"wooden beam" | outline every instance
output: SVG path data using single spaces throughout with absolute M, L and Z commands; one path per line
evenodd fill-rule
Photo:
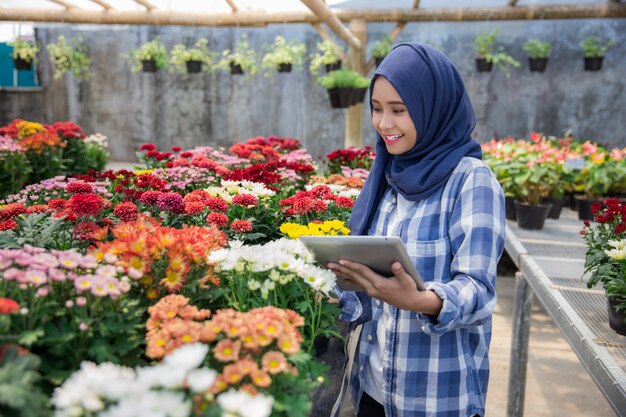
M 353 146 L 359 147 L 363 147 L 363 103 L 358 103 L 355 105 L 349 106 L 346 112 L 346 122 L 344 144 L 346 148 Z M 350 47 L 348 64 L 349 68 L 361 74 L 365 74 L 365 61 L 366 53 L 365 48 L 358 48 Z M 358 37 L 361 44 L 365 46 L 367 39 L 367 22 L 363 19 L 354 19 L 349 24 L 350 31 Z
M 395 41 L 404 28 L 406 26 L 407 22 L 399 22 L 392 30 L 388 35 L 392 42 Z M 372 58 L 367 62 L 366 67 L 366 74 L 370 72 L 375 66 L 375 60 Z
M 318 0 L 301 0 L 312 12 L 328 25 L 329 28 L 342 40 L 352 47 L 359 49 L 362 47 L 361 44 L 351 31 L 346 28 L 330 9 L 327 5 Z
M 517 0 L 509 0 L 508 3 L 509 6 L 514 7 L 516 6 Z
M 106 10 L 113 10 L 113 7 L 106 2 L 102 0 L 89 0 L 99 5 L 105 9 Z
M 47 0 L 50 2 L 63 6 L 66 10 L 70 10 L 75 9 L 78 7 L 74 5 L 66 2 L 62 0 Z
M 413 5 L 413 9 L 415 9 L 419 8 L 420 2 L 420 0 L 414 0 Z
M 321 23 L 313 23 L 312 26 L 323 40 L 331 42 L 336 46 L 337 52 L 339 56 L 342 61 L 347 63 L 348 59 L 343 49 L 328 32 L 322 25 Z
M 156 10 L 156 7 L 146 0 L 133 0 L 137 3 L 143 6 L 149 11 L 151 11 Z
M 237 12 L 238 11 L 238 7 L 237 6 L 234 2 L 233 0 L 226 0 L 226 1 L 231 8 L 233 12 Z
M 57 22 L 72 23 L 117 24 L 196 26 L 259 26 L 276 23 L 318 23 L 322 20 L 311 12 L 301 11 L 268 13 L 255 11 L 245 11 L 221 13 L 199 13 L 153 10 L 149 13 L 142 11 L 131 11 L 111 10 L 106 12 L 75 8 L 67 10 L 2 8 L 0 12 L 0 21 L 23 22 Z M 484 8 L 417 9 L 339 10 L 334 13 L 342 21 L 348 21 L 355 18 L 362 18 L 369 22 L 405 21 L 410 22 L 437 21 L 486 21 L 567 19 L 626 18 L 626 3 L 603 3 L 599 4 L 587 4 L 532 6 L 527 6 Z

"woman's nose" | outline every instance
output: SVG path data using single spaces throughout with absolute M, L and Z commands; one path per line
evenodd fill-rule
M 395 125 L 392 118 L 389 114 L 384 114 L 384 112 L 381 116 L 379 124 L 381 130 L 389 129 L 394 127 Z

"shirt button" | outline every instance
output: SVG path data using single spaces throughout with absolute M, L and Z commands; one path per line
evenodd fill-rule
M 367 335 L 367 340 L 370 341 L 372 340 L 372 336 L 371 335 Z
M 376 303 L 379 307 L 381 303 L 381 301 L 380 300 L 376 300 Z
M 397 204 L 397 198 L 394 197 L 392 200 L 393 205 L 394 204 Z

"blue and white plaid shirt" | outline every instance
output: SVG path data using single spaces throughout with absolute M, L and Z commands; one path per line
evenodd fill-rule
M 505 220 L 503 192 L 492 172 L 482 161 L 474 158 L 463 158 L 453 172 L 445 187 L 423 200 L 412 204 L 404 217 L 399 220 L 395 234 L 401 237 L 427 288 L 434 291 L 443 301 L 442 311 L 436 317 L 388 306 L 390 315 L 385 337 L 385 348 L 382 354 L 383 371 L 382 392 L 387 417 L 466 417 L 485 414 L 485 403 L 489 373 L 488 350 L 491 337 L 492 313 L 496 303 L 495 285 L 497 264 L 504 247 Z M 376 330 L 385 304 L 362 293 L 337 290 L 342 310 L 341 319 L 355 323 L 364 322 L 357 355 L 350 373 L 351 395 L 357 408 L 363 392 L 361 383 L 369 357 L 377 340 Z M 395 193 L 390 187 L 385 194 L 370 230 L 370 235 L 387 235 L 390 215 L 395 208 Z

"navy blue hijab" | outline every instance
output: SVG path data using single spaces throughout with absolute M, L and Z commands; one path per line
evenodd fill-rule
M 421 43 L 404 43 L 396 46 L 386 57 L 376 71 L 370 85 L 370 109 L 372 109 L 371 97 L 375 81 L 379 77 L 385 77 L 394 87 L 405 104 L 417 131 L 417 141 L 413 148 L 399 156 L 389 154 L 382 138 L 377 132 L 376 156 L 372 169 L 354 206 L 349 223 L 352 235 L 367 234 L 373 216 L 388 185 L 408 200 L 418 201 L 426 198 L 445 184 L 458 163 L 465 156 L 482 159 L 482 151 L 479 143 L 470 138 L 475 125 L 475 115 L 463 82 L 455 67 L 447 57 L 437 49 Z

